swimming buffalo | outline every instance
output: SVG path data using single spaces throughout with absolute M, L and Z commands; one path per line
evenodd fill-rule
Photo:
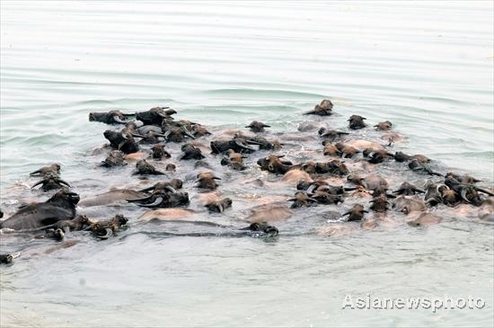
M 272 126 L 268 125 L 267 125 L 262 122 L 258 121 L 253 121 L 248 125 L 244 127 L 249 128 L 250 128 L 251 131 L 257 133 L 261 132 L 265 132 L 265 129 L 263 128 L 270 127 Z
M 363 121 L 367 119 L 366 118 L 359 115 L 351 115 L 349 119 L 348 120 L 349 124 L 349 128 L 353 130 L 361 129 L 365 127 L 366 127 L 366 125 Z
M 99 113 L 93 112 L 89 114 L 89 121 L 93 121 L 100 122 L 108 124 L 125 124 L 128 122 L 127 119 L 130 116 L 134 116 L 134 114 L 125 114 L 118 110 L 112 110 L 108 112 Z
M 209 211 L 214 212 L 223 213 L 225 209 L 226 209 L 232 206 L 232 200 L 228 197 L 226 197 L 221 199 L 212 201 L 205 204 L 205 206 Z
M 52 173 L 59 174 L 60 172 L 61 167 L 60 164 L 56 163 L 55 163 L 48 166 L 41 167 L 41 168 L 37 170 L 30 173 L 30 176 L 44 176 L 45 174 Z
M 198 174 L 197 173 L 197 178 L 196 182 L 198 183 L 196 187 L 204 189 L 214 190 L 216 189 L 218 185 L 217 186 L 216 180 L 220 180 L 222 179 L 216 176 L 211 172 L 202 172 Z
M 368 211 L 364 209 L 364 207 L 360 204 L 355 204 L 354 206 L 341 216 L 347 216 L 348 214 L 348 220 L 346 221 L 359 221 L 363 219 L 364 215 L 364 213 L 369 213 Z
M 89 226 L 90 230 L 100 239 L 106 239 L 114 235 L 118 231 L 120 230 L 127 224 L 128 220 L 124 215 L 118 214 L 109 220 L 93 221 L 92 220 Z
M 164 175 L 166 174 L 156 169 L 153 165 L 149 163 L 144 159 L 143 160 L 139 160 L 136 164 L 136 171 L 132 174 L 147 175 Z
M 280 158 L 285 157 L 282 155 L 270 155 L 264 158 L 260 158 L 256 163 L 260 166 L 261 170 L 266 170 L 272 173 L 279 174 L 284 174 L 288 171 L 293 168 L 293 166 L 292 162 L 283 160 Z
M 51 172 L 47 172 L 43 177 L 43 179 L 34 184 L 31 188 L 33 188 L 41 184 L 41 188 L 43 191 L 47 191 L 59 189 L 63 188 L 64 186 L 69 187 L 71 186 L 65 181 L 60 178 L 57 173 Z
M 16 230 L 37 229 L 48 227 L 53 225 L 62 220 L 69 220 L 75 217 L 76 211 L 76 206 L 80 199 L 79 195 L 65 188 L 55 193 L 51 198 L 44 202 L 31 204 L 23 206 L 14 214 L 9 218 L 4 221 L 0 222 L 0 228 L 7 228 Z
M 315 106 L 313 110 L 305 112 L 304 115 L 310 115 L 327 116 L 332 115 L 332 112 L 333 104 L 330 100 L 326 99 L 323 99 L 320 104 L 316 105 Z
M 164 119 L 170 119 L 172 115 L 177 113 L 176 111 L 168 107 L 154 107 L 149 110 L 142 112 L 137 112 L 135 115 L 136 119 L 141 121 L 145 125 L 152 125 L 161 126 Z
M 101 166 L 111 168 L 109 167 L 124 166 L 128 164 L 124 161 L 124 155 L 125 155 L 122 151 L 118 150 L 112 150 L 105 160 L 101 162 Z

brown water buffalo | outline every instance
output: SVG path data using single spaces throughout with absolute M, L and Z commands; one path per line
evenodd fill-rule
M 232 168 L 232 169 L 241 171 L 246 169 L 246 167 L 243 163 L 243 159 L 247 157 L 244 156 L 240 153 L 235 152 L 233 149 L 229 149 L 225 154 L 220 163 L 224 166 L 227 165 Z
M 363 219 L 365 213 L 369 213 L 368 211 L 364 209 L 364 207 L 360 204 L 356 204 L 345 213 L 341 216 L 345 216 L 348 215 L 348 220 L 346 221 L 359 221 Z
M 60 172 L 61 167 L 60 164 L 56 163 L 52 164 L 51 165 L 42 167 L 37 170 L 30 173 L 30 176 L 45 176 L 43 175 L 54 173 L 58 175 Z
M 171 156 L 165 149 L 163 144 L 159 143 L 155 143 L 151 148 L 152 154 L 152 158 L 158 160 L 160 160 L 164 158 L 170 158 Z
M 326 99 L 323 99 L 320 104 L 316 105 L 315 106 L 313 110 L 303 113 L 303 115 L 310 115 L 327 116 L 332 115 L 332 112 L 333 104 L 330 100 Z
M 377 129 L 376 130 L 386 131 L 392 128 L 392 123 L 390 121 L 386 120 L 387 121 L 380 122 L 373 126 Z
M 416 186 L 408 182 L 403 182 L 396 191 L 392 192 L 395 194 L 400 195 L 405 195 L 407 196 L 414 195 L 417 193 L 425 193 L 425 191 L 416 187 Z
M 304 191 L 299 191 L 295 192 L 294 197 L 288 200 L 293 202 L 291 206 L 291 208 L 295 208 L 306 207 L 312 206 L 318 202 L 317 200 L 311 197 Z
M 127 165 L 127 164 L 124 159 L 125 154 L 122 151 L 118 150 L 112 150 L 109 155 L 105 158 L 105 160 L 101 162 L 101 166 L 109 168 L 114 167 Z
M 233 202 L 232 201 L 229 197 L 226 197 L 221 199 L 212 201 L 205 204 L 205 206 L 209 211 L 214 212 L 223 213 L 227 208 L 231 207 Z
M 198 189 L 199 188 L 213 190 L 217 189 L 218 184 L 217 186 L 216 180 L 220 180 L 222 179 L 216 176 L 211 172 L 202 172 L 196 175 L 197 179 L 197 181 L 196 179 Z
M 269 155 L 269 156 L 262 158 L 257 161 L 257 164 L 260 166 L 261 170 L 266 170 L 272 173 L 279 174 L 284 174 L 288 172 L 289 170 L 293 168 L 293 164 L 289 161 L 285 161 L 281 159 L 281 158 L 285 157 L 282 155 Z
M 426 204 L 422 199 L 415 195 L 413 196 L 404 196 L 402 195 L 394 199 L 392 206 L 393 209 L 400 212 L 407 214 L 411 212 L 424 211 L 427 209 Z

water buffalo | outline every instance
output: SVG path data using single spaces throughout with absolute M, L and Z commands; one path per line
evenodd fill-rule
M 377 129 L 376 130 L 386 131 L 392 128 L 392 123 L 390 121 L 386 120 L 387 121 L 380 122 L 373 126 Z
M 171 115 L 176 114 L 176 111 L 168 107 L 154 107 L 149 110 L 142 112 L 137 112 L 135 115 L 136 119 L 141 121 L 145 125 L 152 125 L 161 126 L 164 119 L 171 118 Z
M 112 148 L 118 150 L 120 150 L 126 154 L 129 154 L 137 152 L 141 149 L 134 139 L 132 135 L 128 134 L 122 134 L 124 133 L 108 130 L 104 131 L 104 132 L 104 137 L 109 141 Z
M 252 153 L 257 150 L 248 145 L 242 138 L 235 137 L 230 140 L 214 140 L 210 142 L 210 146 L 212 150 L 212 154 L 219 154 L 224 153 L 230 149 L 234 150 L 235 152 L 242 153 Z
M 389 209 L 390 203 L 386 195 L 384 194 L 379 195 L 381 196 L 374 197 L 370 202 L 373 204 L 369 208 L 376 212 L 385 212 Z
M 217 186 L 216 180 L 220 180 L 222 179 L 216 176 L 211 172 L 202 172 L 198 174 L 197 175 L 197 180 L 196 180 L 198 189 L 199 188 L 213 190 L 217 189 L 218 184 Z
M 322 144 L 323 144 L 324 148 L 323 151 L 323 155 L 328 156 L 341 156 L 341 151 L 329 140 L 324 140 Z
M 364 207 L 360 204 L 356 204 L 345 213 L 341 216 L 345 216 L 348 215 L 348 220 L 346 221 L 359 221 L 363 219 L 364 215 L 364 213 L 369 213 L 368 211 L 364 209 Z
M 258 233 L 262 233 L 269 237 L 273 237 L 278 235 L 279 234 L 279 230 L 275 227 L 270 225 L 266 222 L 256 222 L 251 224 L 247 227 L 239 229 L 241 230 L 245 230 L 252 231 Z
M 367 119 L 366 118 L 359 115 L 351 115 L 349 119 L 348 120 L 349 124 L 349 128 L 353 130 L 361 129 L 365 127 L 366 127 L 366 125 L 363 121 Z
M 151 191 L 154 192 L 158 191 L 169 192 L 174 192 L 179 189 L 181 189 L 183 185 L 183 181 L 175 178 L 169 181 L 162 181 L 157 183 L 150 187 L 140 190 L 140 192 L 147 192 Z
M 267 125 L 262 122 L 258 121 L 253 121 L 248 125 L 244 127 L 249 128 L 250 128 L 251 131 L 257 133 L 261 132 L 265 132 L 265 129 L 263 128 L 270 127 L 272 126 L 268 125 Z
M 358 149 L 350 145 L 348 145 L 344 143 L 339 142 L 335 144 L 336 147 L 339 151 L 340 156 L 346 158 L 351 158 L 360 152 Z
M 67 183 L 67 182 L 63 180 L 54 172 L 47 172 L 43 177 L 43 179 L 34 184 L 31 188 L 33 188 L 41 184 L 41 188 L 43 191 L 47 191 L 59 189 L 63 188 L 64 186 L 69 187 L 71 186 Z
M 89 226 L 90 230 L 100 239 L 106 239 L 114 235 L 118 231 L 122 229 L 128 222 L 128 218 L 120 214 L 116 214 L 111 220 L 92 221 Z
M 189 196 L 187 192 L 177 192 L 172 189 L 159 190 L 155 191 L 150 195 L 142 198 L 134 199 L 128 199 L 127 202 L 137 203 L 140 207 L 157 208 L 161 208 L 182 207 L 186 206 L 190 203 Z
M 4 221 L 0 222 L 0 228 L 6 228 L 16 230 L 30 230 L 48 227 L 62 220 L 69 220 L 75 217 L 76 211 L 76 206 L 80 199 L 79 195 L 64 188 L 53 195 L 51 198 L 44 202 L 38 203 L 33 203 L 22 207 L 14 214 L 9 218 Z
M 293 202 L 290 208 L 308 207 L 318 202 L 317 200 L 309 196 L 306 192 L 302 191 L 299 191 L 295 192 L 294 197 L 288 200 Z
M 303 115 L 310 115 L 327 116 L 332 115 L 332 112 L 333 104 L 330 100 L 326 99 L 323 99 L 320 104 L 316 105 L 315 106 L 313 110 L 303 113 Z
M 125 155 L 122 151 L 118 150 L 112 150 L 109 155 L 105 158 L 105 160 L 101 162 L 101 166 L 109 168 L 119 166 L 124 166 L 128 164 L 124 161 L 124 155 Z
M 147 175 L 164 175 L 166 174 L 156 169 L 153 165 L 149 163 L 144 159 L 143 160 L 139 160 L 136 164 L 136 171 L 132 174 Z
M 262 158 L 257 161 L 257 164 L 260 166 L 261 170 L 266 170 L 272 173 L 279 174 L 284 174 L 288 171 L 293 168 L 293 166 L 292 162 L 282 160 L 280 159 L 285 156 L 281 155 L 269 155 L 268 157 Z
M 201 149 L 194 146 L 195 145 L 189 144 L 186 144 L 182 145 L 181 149 L 183 153 L 182 157 L 179 159 L 184 160 L 200 160 L 206 157 L 202 154 L 202 153 Z
M 152 151 L 152 158 L 157 160 L 161 160 L 163 158 L 169 158 L 172 156 L 164 149 L 164 145 L 160 143 L 156 143 L 158 144 L 154 144 L 151 149 Z
M 425 193 L 425 191 L 416 187 L 416 186 L 408 182 L 403 182 L 396 191 L 392 192 L 395 194 L 400 195 L 405 195 L 407 196 L 414 195 L 417 193 Z
M 93 121 L 100 122 L 108 124 L 125 124 L 128 122 L 127 119 L 130 116 L 134 116 L 134 114 L 125 114 L 118 110 L 112 110 L 108 112 L 99 113 L 93 112 L 89 113 L 89 121 Z
M 60 164 L 55 163 L 48 166 L 41 167 L 41 168 L 37 170 L 30 173 L 30 176 L 43 176 L 50 173 L 60 174 L 60 170 L 61 168 Z
M 228 197 L 226 197 L 221 199 L 209 202 L 204 206 L 210 211 L 213 212 L 223 213 L 225 209 L 226 209 L 232 206 L 232 200 Z
M 392 208 L 397 211 L 407 214 L 411 212 L 420 211 L 425 211 L 427 207 L 426 208 L 426 203 L 415 195 L 413 196 L 404 196 L 402 195 L 397 198 L 393 201 Z
M 349 133 L 347 132 L 339 131 L 331 129 L 328 129 L 324 127 L 323 127 L 318 130 L 318 133 L 321 138 L 325 138 L 331 141 L 333 141 L 337 138 L 345 135 L 349 135 Z
M 227 165 L 231 167 L 232 169 L 237 170 L 245 170 L 246 168 L 243 163 L 244 156 L 240 153 L 235 152 L 233 149 L 229 149 L 225 154 L 221 161 L 221 165 Z

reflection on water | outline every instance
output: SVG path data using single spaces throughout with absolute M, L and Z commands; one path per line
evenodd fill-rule
M 304 112 L 326 97 L 335 101 L 334 128 L 345 128 L 347 116 L 358 113 L 374 123 L 388 118 L 407 140 L 396 147 L 410 153 L 423 153 L 437 161 L 439 167 L 470 173 L 489 185 L 494 181 L 493 98 L 493 3 L 488 1 L 411 3 L 373 2 L 248 3 L 244 2 L 148 2 L 144 3 L 16 1 L 2 2 L 0 67 L 1 71 L 1 173 L 1 207 L 12 212 L 19 203 L 46 198 L 42 193 L 28 189 L 33 183 L 27 173 L 54 161 L 62 163 L 63 178 L 76 186 L 83 197 L 108 190 L 107 179 L 122 187 L 136 182 L 133 176 L 106 177 L 94 166 L 101 158 L 89 155 L 103 144 L 103 125 L 86 121 L 89 112 L 118 108 L 133 112 L 164 104 L 177 109 L 179 118 L 191 119 L 217 130 L 227 128 L 240 129 L 256 118 L 272 126 L 273 133 L 295 132 Z M 76 245 L 45 254 L 51 243 L 38 240 L 36 249 L 10 267 L 0 267 L 1 326 L 343 326 L 456 326 L 493 324 L 493 228 L 460 216 L 426 229 L 403 227 L 383 231 L 361 232 L 332 238 L 297 233 L 320 225 L 322 219 L 308 215 L 309 220 L 288 222 L 280 225 L 280 236 L 273 240 L 258 238 L 176 237 L 139 233 L 140 229 L 172 229 L 170 225 L 141 225 L 106 243 L 82 237 Z M 485 309 L 399 310 L 341 310 L 345 296 L 364 297 L 367 293 L 376 297 L 473 297 L 485 300 Z M 293 192 L 274 188 L 272 194 L 283 197 Z M 228 186 L 237 197 L 245 190 L 241 186 Z M 2 250 L 10 244 L 2 234 Z M 242 216 L 243 206 L 234 215 Z

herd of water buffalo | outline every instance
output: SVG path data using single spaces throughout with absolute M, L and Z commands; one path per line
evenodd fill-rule
M 111 219 L 95 220 L 79 212 L 81 206 L 103 205 L 122 200 L 127 206 L 145 209 L 143 216 L 149 219 L 178 219 L 192 215 L 190 191 L 183 191 L 191 180 L 200 205 L 207 212 L 227 215 L 237 201 L 245 205 L 240 211 L 252 213 L 241 220 L 245 225 L 237 228 L 226 226 L 230 235 L 275 237 L 280 232 L 274 225 L 295 216 L 308 216 L 313 208 L 324 209 L 316 213 L 330 219 L 317 228 L 317 233 L 330 235 L 353 229 L 372 229 L 387 221 L 402 222 L 409 226 L 420 226 L 440 222 L 450 216 L 472 217 L 483 222 L 493 222 L 494 191 L 488 187 L 481 187 L 481 181 L 467 174 L 440 171 L 428 157 L 419 154 L 409 155 L 401 151 L 391 151 L 395 144 L 402 141 L 403 137 L 394 131 L 392 123 L 385 121 L 369 126 L 366 118 L 358 115 L 349 115 L 347 127 L 338 130 L 330 127 L 333 103 L 326 99 L 304 114 L 314 118 L 300 123 L 296 131 L 271 133 L 267 124 L 256 120 L 238 130 L 207 127 L 192 121 L 175 119 L 176 110 L 166 107 L 155 107 L 146 111 L 129 114 L 116 110 L 89 113 L 89 121 L 104 123 L 118 128 L 105 130 L 103 134 L 109 144 L 101 148 L 105 155 L 100 170 L 109 170 L 135 163 L 132 175 L 154 184 L 136 190 L 131 188 L 112 189 L 91 199 L 82 199 L 60 175 L 61 166 L 55 163 L 31 172 L 30 176 L 40 178 L 31 188 L 38 188 L 52 196 L 46 201 L 24 204 L 0 223 L 2 234 L 31 234 L 61 241 L 72 231 L 84 230 L 99 239 L 108 239 L 134 221 L 117 212 Z M 226 183 L 240 184 L 250 196 L 228 195 L 217 191 Z M 18 254 L 0 254 L 0 263 L 11 263 Z M 373 130 L 375 140 L 363 139 L 360 130 Z M 418 186 L 402 178 L 416 175 L 421 182 Z M 288 198 L 282 193 L 291 190 Z M 393 169 L 394 175 L 388 174 Z

